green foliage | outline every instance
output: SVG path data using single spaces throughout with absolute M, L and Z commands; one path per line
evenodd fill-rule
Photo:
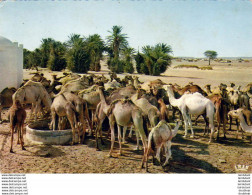
M 134 48 L 129 47 L 125 47 L 122 51 L 123 64 L 123 68 L 124 72 L 129 73 L 133 73 L 134 71 L 133 62 L 132 64 L 134 57 L 135 52 Z
M 123 63 L 123 60 L 120 59 L 120 55 L 123 49 L 127 48 L 128 44 L 127 38 L 128 38 L 125 33 L 124 35 L 122 32 L 122 27 L 120 26 L 113 26 L 112 29 L 113 30 L 108 32 L 111 34 L 108 36 L 107 37 L 107 46 L 106 50 L 107 50 L 110 56 L 110 58 L 108 61 L 108 67 L 113 71 L 117 73 L 123 72 L 124 68 L 123 69 L 123 64 L 125 64 L 125 60 Z
M 172 57 L 168 54 L 171 53 L 172 53 L 171 47 L 163 43 L 159 43 L 161 44 L 157 44 L 153 47 L 149 46 L 150 45 L 145 46 L 142 48 L 143 54 L 138 53 L 136 59 L 137 69 L 142 73 L 149 75 L 159 75 L 164 72 L 165 72 L 167 68 L 171 65 L 171 61 Z
M 72 38 L 71 36 L 69 41 L 71 44 L 68 49 L 66 53 L 67 68 L 72 71 L 75 72 L 85 73 L 89 70 L 90 60 L 90 56 L 89 56 L 88 52 L 85 51 L 85 43 L 82 38 L 79 37 L 78 39 L 76 38 L 71 42 L 71 37 Z
M 29 55 L 31 55 L 31 51 L 28 50 L 24 48 L 23 51 L 23 68 L 27 69 L 31 67 L 31 64 L 29 64 Z
M 143 55 L 139 53 L 139 50 L 135 57 L 136 67 L 137 72 L 140 73 L 146 73 L 142 71 L 141 68 L 141 64 L 145 63 L 144 62 L 144 58 Z
M 96 34 L 89 36 L 86 40 L 86 50 L 89 54 L 90 58 L 90 70 L 95 71 L 100 71 L 101 66 L 100 63 L 101 58 L 102 60 L 102 55 L 105 49 L 105 45 L 104 42 L 100 36 L 101 35 Z
M 196 65 L 178 65 L 173 68 L 194 68 L 198 69 L 200 68 Z
M 210 66 L 210 61 L 211 59 L 215 59 L 217 56 L 218 55 L 216 51 L 210 50 L 208 50 L 204 52 L 204 54 L 208 59 L 209 57 L 209 64 Z
M 108 66 L 111 71 L 117 73 L 123 73 L 123 65 L 124 65 L 123 61 L 117 58 L 110 58 L 108 61 Z
M 213 70 L 213 68 L 209 66 L 205 66 L 203 67 L 199 67 L 200 70 Z
M 66 67 L 66 62 L 65 55 L 66 49 L 64 45 L 60 42 L 54 42 L 53 44 L 52 42 L 50 49 L 50 53 L 48 62 L 47 67 L 51 70 L 56 71 L 60 71 Z
M 47 39 L 42 39 L 40 49 L 41 55 L 40 53 L 41 57 L 41 62 L 39 66 L 43 68 L 47 67 L 48 62 L 51 50 L 51 46 L 54 42 L 55 44 L 55 40 L 51 38 L 45 38 Z

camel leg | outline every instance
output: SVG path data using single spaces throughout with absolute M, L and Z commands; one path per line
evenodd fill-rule
M 148 171 L 148 155 L 149 157 L 150 150 L 151 149 L 147 148 L 145 156 L 145 169 L 147 173 Z M 142 168 L 143 168 L 143 167 L 142 166 Z
M 115 140 L 115 134 L 114 130 L 115 132 L 114 125 L 115 121 L 114 116 L 110 116 L 109 118 L 109 122 L 111 131 L 111 146 L 109 154 L 109 157 L 113 156 L 110 154 L 112 154 Z
M 230 125 L 229 130 L 231 130 L 232 120 L 232 116 L 229 116 L 230 121 Z
M 17 141 L 17 145 L 20 144 L 21 141 L 20 140 L 21 134 L 20 136 L 21 130 L 20 132 L 20 127 L 19 123 L 15 125 L 17 126 L 15 127 L 17 131 L 17 139 L 18 137 Z
M 15 126 L 11 125 L 11 142 L 10 153 L 13 153 L 12 146 L 13 148 L 13 141 L 14 131 L 14 127 Z
M 184 118 L 185 130 L 185 135 L 182 137 L 186 138 L 187 136 L 188 122 L 187 118 L 187 114 L 184 112 L 182 112 L 183 120 Z
M 214 127 L 214 121 L 213 117 L 209 117 L 209 127 L 211 130 L 210 138 L 209 143 L 211 143 L 214 135 L 214 130 L 215 132 Z
M 75 142 L 75 131 L 74 118 L 73 117 L 75 116 L 70 115 L 72 114 L 67 113 L 67 117 L 70 123 L 72 131 L 72 140 L 71 144 L 72 146 Z
M 121 130 L 121 126 L 119 125 L 117 125 L 118 129 L 118 134 L 119 148 L 119 155 L 122 155 L 122 141 Z
M 50 124 L 50 129 L 55 130 L 56 124 L 56 114 L 55 110 L 53 110 L 51 111 L 52 115 L 52 120 Z M 59 118 L 59 120 L 60 120 L 60 119 Z
M 123 132 L 122 143 L 126 143 L 125 139 L 127 128 L 127 126 L 124 126 L 123 128 Z
M 127 136 L 130 137 L 131 139 L 133 130 L 133 126 L 132 124 L 129 135 Z
M 171 141 L 167 141 L 169 142 L 166 142 L 164 146 L 165 148 L 166 159 L 163 165 L 163 167 L 167 165 L 168 163 L 169 158 L 170 160 L 171 154 Z
M 136 135 L 137 145 L 136 150 L 139 150 L 139 132 L 136 131 Z
M 157 147 L 156 154 L 156 158 L 161 166 L 160 152 L 161 154 L 161 145 Z
M 190 115 L 187 115 L 188 122 L 190 126 L 191 132 L 191 136 L 189 137 L 194 138 L 194 132 L 192 127 L 192 123 Z
M 18 124 L 19 134 L 20 138 L 21 148 L 23 150 L 25 150 L 24 146 L 23 133 L 23 126 L 20 122 L 20 124 Z

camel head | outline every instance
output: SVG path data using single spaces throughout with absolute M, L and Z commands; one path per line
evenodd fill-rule
M 244 109 L 240 108 L 236 110 L 232 110 L 228 112 L 228 117 L 236 118 L 240 117 L 238 116 L 243 114 L 242 111 Z

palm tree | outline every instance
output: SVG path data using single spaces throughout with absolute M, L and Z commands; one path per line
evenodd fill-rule
M 120 59 L 120 53 L 124 48 L 128 46 L 127 38 L 126 34 L 122 34 L 122 27 L 120 26 L 113 26 L 112 29 L 112 31 L 107 31 L 112 35 L 107 36 L 107 40 L 108 46 L 110 49 L 106 49 L 109 51 L 113 51 L 110 54 L 110 58 L 108 61 L 109 68 L 113 71 L 117 72 L 118 73 L 123 72 L 123 63 Z
M 67 66 L 71 71 L 76 72 L 86 73 L 89 69 L 90 61 L 90 57 L 88 53 L 88 52 L 85 51 L 86 44 L 84 41 L 84 39 L 79 36 L 74 35 L 70 35 L 68 42 L 67 40 L 68 49 L 65 56 L 67 62 Z
M 133 63 L 132 62 L 134 58 L 135 50 L 136 49 L 129 47 L 127 47 L 122 50 L 122 51 L 124 66 L 124 72 L 131 73 L 135 72 L 134 71 Z
M 40 66 L 44 68 L 47 67 L 48 62 L 50 53 L 51 44 L 55 42 L 55 40 L 51 38 L 45 38 L 47 39 L 42 39 L 41 42 L 40 51 L 41 49 L 41 57 L 42 57 Z
M 90 56 L 90 62 L 91 60 L 90 66 L 90 70 L 99 71 L 100 71 L 101 66 L 100 65 L 100 61 L 102 58 L 103 50 L 104 52 L 105 48 L 104 42 L 101 37 L 100 35 L 96 34 L 92 35 L 90 35 L 86 40 L 86 49 Z
M 55 71 L 59 71 L 65 68 L 66 66 L 66 62 L 65 55 L 66 49 L 65 45 L 58 41 L 57 41 L 53 43 L 52 42 L 50 49 L 50 53 L 47 67 L 51 70 Z
M 159 44 L 157 44 L 153 47 L 149 46 L 149 45 L 142 47 L 143 55 L 137 54 L 143 57 L 144 64 L 143 62 L 141 65 L 141 71 L 146 74 L 153 75 L 159 75 L 164 72 L 166 71 L 167 67 L 171 65 L 171 61 L 172 57 L 168 54 L 172 53 L 172 50 L 170 46 L 163 43 Z
M 216 51 L 208 50 L 204 52 L 204 54 L 208 59 L 209 57 L 209 64 L 210 66 L 210 61 L 211 59 L 215 59 L 217 56 L 218 55 Z
M 122 34 L 122 26 L 113 26 L 112 29 L 112 31 L 107 31 L 112 34 L 108 36 L 107 35 L 108 45 L 112 48 L 113 52 L 114 58 L 119 58 L 119 54 L 120 50 L 121 50 L 125 47 L 127 47 L 128 43 L 126 34 Z

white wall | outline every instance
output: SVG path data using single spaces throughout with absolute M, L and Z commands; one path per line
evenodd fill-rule
M 6 42 L 5 42 L 1 44 L 1 39 L 0 41 L 0 93 L 4 88 L 9 87 L 13 87 L 18 88 L 22 82 L 23 78 L 23 47 L 22 45 L 18 46 L 18 43 L 10 43 L 6 44 Z

